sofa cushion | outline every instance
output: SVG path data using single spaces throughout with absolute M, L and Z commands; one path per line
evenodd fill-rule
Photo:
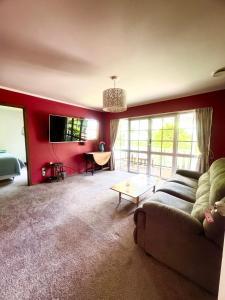
M 210 178 L 209 177 L 209 172 L 204 172 L 206 173 L 203 173 L 200 177 L 198 181 L 198 185 L 200 185 L 204 183 L 209 183 Z
M 157 191 L 159 191 L 167 193 L 174 196 L 190 202 L 194 203 L 196 199 L 196 189 L 174 182 L 166 182 L 162 184 L 163 185 L 158 187 L 160 188 L 157 188 Z
M 193 188 L 197 188 L 198 184 L 198 180 L 186 177 L 187 176 L 178 175 L 180 174 L 175 174 L 175 175 L 167 181 L 172 182 L 176 182 L 180 184 L 186 185 Z
M 208 193 L 209 195 L 210 187 L 210 186 L 208 182 L 204 182 L 200 184 L 196 192 L 196 200 L 200 197 Z M 209 198 L 208 201 L 209 203 Z
M 204 214 L 206 210 L 209 206 L 209 202 L 210 186 L 209 174 L 210 173 L 206 172 L 199 178 L 197 191 L 196 192 L 196 201 L 193 207 L 193 209 L 191 213 L 192 216 L 196 218 L 202 223 L 205 217 Z
M 190 170 L 184 169 L 177 169 L 176 171 L 176 175 L 177 174 L 190 178 L 198 180 L 199 178 L 199 177 L 203 174 L 197 171 Z
M 191 212 L 193 208 L 193 204 L 187 201 L 183 200 L 179 198 L 163 192 L 157 192 L 151 196 L 148 200 L 150 200 L 147 202 L 159 202 L 168 206 L 176 208 L 181 210 L 189 214 L 191 214 Z
M 209 200 L 210 205 L 214 205 L 216 203 L 214 202 L 220 201 L 224 196 L 225 198 L 225 173 L 218 176 L 217 176 L 216 180 L 213 181 L 211 185 L 210 191 Z
M 192 209 L 191 215 L 196 218 L 201 222 L 203 222 L 204 218 L 205 218 L 204 214 L 206 210 L 209 206 L 209 190 L 208 192 L 199 197 L 196 201 L 193 206 L 193 211 Z
M 224 196 L 225 198 L 225 158 L 221 158 L 214 162 L 213 163 L 210 168 L 209 170 L 210 176 L 210 183 L 211 183 L 209 199 L 209 203 L 213 206 L 216 201 L 220 201 Z
M 222 159 L 219 159 L 213 162 L 211 166 L 210 167 L 209 171 L 210 177 L 210 183 L 212 183 L 218 176 L 223 174 L 224 176 L 225 170 L 225 158 L 220 158 Z

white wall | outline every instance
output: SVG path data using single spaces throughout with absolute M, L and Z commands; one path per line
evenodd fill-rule
M 25 138 L 22 132 L 24 124 L 23 121 L 23 110 L 18 108 L 9 107 L 0 105 L 0 149 L 6 150 L 8 152 L 12 154 L 13 154 L 24 162 L 26 161 L 25 140 Z

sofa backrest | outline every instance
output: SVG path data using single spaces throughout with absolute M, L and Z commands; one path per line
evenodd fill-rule
M 213 206 L 216 202 L 221 200 L 225 195 L 225 158 L 221 158 L 213 162 L 209 169 L 209 171 L 205 173 L 199 178 L 197 191 L 196 192 L 196 201 L 194 205 L 192 210 L 191 215 L 196 218 L 203 223 L 205 217 L 204 215 L 205 211 L 209 206 Z
M 215 202 L 220 201 L 224 196 L 225 198 L 225 158 L 221 158 L 212 163 L 209 170 L 210 178 L 210 185 L 209 204 L 214 206 Z
M 206 172 L 199 178 L 197 191 L 196 192 L 196 200 L 193 206 L 193 208 L 191 214 L 192 216 L 196 218 L 200 221 L 203 222 L 205 215 L 204 216 L 205 211 L 209 206 L 210 185 L 210 176 L 209 172 Z
M 204 232 L 206 237 L 216 243 L 222 247 L 225 227 L 225 217 L 221 216 L 217 212 L 213 211 L 214 222 L 210 223 L 207 222 L 204 215 L 207 208 L 214 205 L 218 201 L 225 201 L 225 158 L 221 158 L 212 163 L 210 167 L 208 172 L 205 173 L 199 178 L 197 191 L 196 194 L 196 201 L 194 205 L 192 210 L 191 215 L 196 218 L 203 223 Z

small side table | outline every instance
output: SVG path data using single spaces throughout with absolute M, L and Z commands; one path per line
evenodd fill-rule
M 62 180 L 64 180 L 64 173 L 65 175 L 63 163 L 59 162 L 55 162 L 53 163 L 48 163 L 46 166 L 47 169 L 50 169 L 50 174 L 52 174 L 48 177 L 48 181 L 51 182 Z
M 85 153 L 86 167 L 86 173 L 89 172 L 93 173 L 91 174 L 93 175 L 96 170 L 99 169 L 103 170 L 110 169 L 110 165 L 109 164 L 111 156 L 111 152 L 107 151 L 109 152 L 91 152 Z

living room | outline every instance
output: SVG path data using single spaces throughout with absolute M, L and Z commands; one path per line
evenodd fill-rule
M 190 197 L 190 177 L 183 182 L 185 175 L 175 174 L 178 168 L 204 173 L 210 168 L 209 189 L 213 186 L 215 176 L 216 196 L 203 210 L 213 218 L 213 224 L 219 223 L 218 233 L 224 218 L 217 220 L 218 208 L 215 203 L 224 199 L 224 166 L 213 165 L 225 157 L 225 95 L 224 48 L 225 40 L 224 27 L 225 5 L 220 1 L 202 3 L 173 1 L 172 3 L 145 1 L 141 4 L 135 1 L 118 1 L 114 3 L 69 1 L 62 2 L 33 3 L 24 0 L 20 3 L 5 1 L 0 4 L 1 67 L 0 74 L 0 106 L 20 108 L 24 113 L 24 133 L 26 145 L 26 166 L 28 174 L 28 186 L 18 184 L 10 178 L 0 182 L 0 218 L 1 252 L 0 256 L 2 275 L 0 280 L 2 299 L 217 299 L 222 251 L 221 241 L 211 242 L 212 238 L 203 236 L 205 218 L 197 216 L 189 218 L 189 213 L 183 211 L 175 216 L 179 221 L 169 230 L 167 215 L 178 211 L 177 205 L 172 212 L 157 211 L 154 205 L 149 213 L 147 202 L 159 202 L 167 207 L 177 201 L 191 211 L 199 193 L 200 177 L 192 178 L 194 200 Z M 96 136 L 73 142 L 50 142 L 49 121 L 51 115 L 91 120 L 96 123 Z M 216 252 L 217 258 L 202 266 L 198 246 L 189 249 L 198 257 L 197 262 L 191 255 L 183 262 L 169 259 L 178 255 L 175 245 L 187 246 L 188 241 L 193 244 L 193 231 L 187 240 L 178 241 L 173 239 L 179 227 L 183 230 L 186 217 L 201 237 L 201 242 L 196 237 L 196 244 L 205 244 L 205 258 Z M 130 178 L 150 178 L 151 183 L 138 198 L 138 203 L 125 199 L 124 192 L 118 204 L 118 191 L 112 187 L 124 181 L 127 190 Z M 110 152 L 112 160 L 107 162 L 112 170 L 86 173 L 87 162 L 84 154 L 101 152 L 98 145 L 102 140 L 104 144 L 104 153 Z M 111 78 L 114 74 L 120 76 L 114 83 L 114 88 L 126 90 L 126 107 L 118 107 L 116 113 L 103 106 L 103 91 L 113 90 Z M 63 178 L 49 184 L 49 164 L 63 163 Z M 143 214 L 151 215 L 154 211 L 150 227 L 147 236 L 142 228 Z M 199 126 L 199 114 L 210 110 L 209 116 Z M 196 132 L 207 130 L 205 124 L 209 125 L 209 132 L 202 140 Z M 198 151 L 203 141 L 208 141 L 206 150 Z M 204 158 L 207 151 L 206 163 L 199 164 L 199 157 Z M 169 250 L 160 256 L 160 245 Z M 159 240 L 167 233 L 171 240 Z M 174 187 L 183 189 L 174 195 Z M 161 235 L 157 238 L 154 234 L 154 228 Z M 165 228 L 165 234 L 161 230 L 161 223 Z M 158 183 L 168 184 L 161 188 Z M 10 136 L 12 129 L 7 127 Z

